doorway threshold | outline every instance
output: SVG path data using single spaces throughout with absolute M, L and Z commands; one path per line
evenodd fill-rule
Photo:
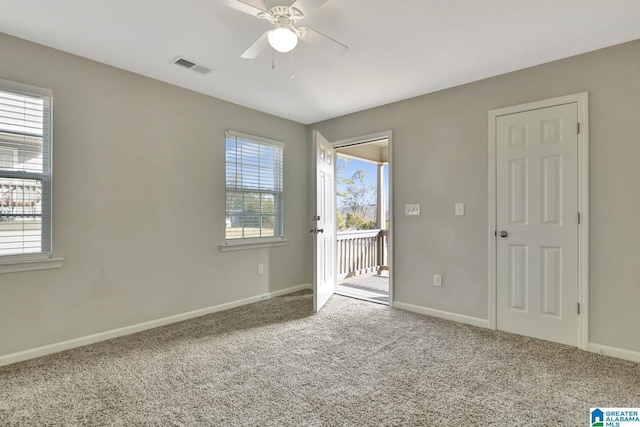
M 389 305 L 389 275 L 369 274 L 371 275 L 364 275 L 356 276 L 344 279 L 337 285 L 335 293 L 340 295 L 385 305 Z

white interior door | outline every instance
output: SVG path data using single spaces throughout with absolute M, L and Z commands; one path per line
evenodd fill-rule
M 496 214 L 497 236 L 496 252 L 497 294 L 497 329 L 575 346 L 578 344 L 578 103 L 571 103 L 551 107 L 500 116 L 496 120 Z
M 335 274 L 336 243 L 335 230 L 335 151 L 333 147 L 319 132 L 313 130 L 313 141 L 315 168 L 315 206 L 314 227 L 309 230 L 315 235 L 314 264 L 314 311 L 318 312 L 334 293 L 336 285 Z

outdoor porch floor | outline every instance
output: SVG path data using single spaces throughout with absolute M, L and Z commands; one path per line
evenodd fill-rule
M 343 279 L 337 286 L 336 293 L 341 295 L 360 299 L 382 304 L 389 305 L 389 279 L 388 272 L 385 271 L 380 275 L 373 273 L 366 275 L 355 276 Z

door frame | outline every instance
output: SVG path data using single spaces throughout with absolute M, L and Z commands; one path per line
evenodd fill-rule
M 495 234 L 497 230 L 496 220 L 497 216 L 496 207 L 497 198 L 496 179 L 497 166 L 496 153 L 496 121 L 499 116 L 523 112 L 566 104 L 577 103 L 577 108 L 579 128 L 578 139 L 578 208 L 580 215 L 580 221 L 578 229 L 578 302 L 580 306 L 578 325 L 578 347 L 583 350 L 588 350 L 589 334 L 589 182 L 589 142 L 588 91 L 574 94 L 496 109 L 488 111 L 488 119 L 489 131 L 488 136 L 489 160 L 488 168 L 489 190 L 488 199 L 489 203 L 488 224 L 489 261 L 488 270 L 488 325 L 490 329 L 497 329 L 497 238 Z
M 388 250 L 389 272 L 389 307 L 394 307 L 394 302 L 393 282 L 394 271 L 393 264 L 394 266 L 393 257 L 394 253 L 393 248 L 393 242 L 394 238 L 393 227 L 394 220 L 393 207 L 394 206 L 393 199 L 394 194 L 393 187 L 393 131 L 388 130 L 332 142 L 334 149 L 344 148 L 345 146 L 364 144 L 382 139 L 388 139 L 388 161 L 389 169 L 388 173 L 389 185 L 389 227 Z M 337 237 L 337 220 L 335 234 Z

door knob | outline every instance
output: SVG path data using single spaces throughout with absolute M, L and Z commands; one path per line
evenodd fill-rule
M 317 229 L 316 233 L 323 233 L 324 230 L 321 228 L 322 229 Z
M 501 232 L 500 230 L 499 236 L 503 238 L 506 238 L 507 237 L 509 233 L 507 231 L 503 230 Z

